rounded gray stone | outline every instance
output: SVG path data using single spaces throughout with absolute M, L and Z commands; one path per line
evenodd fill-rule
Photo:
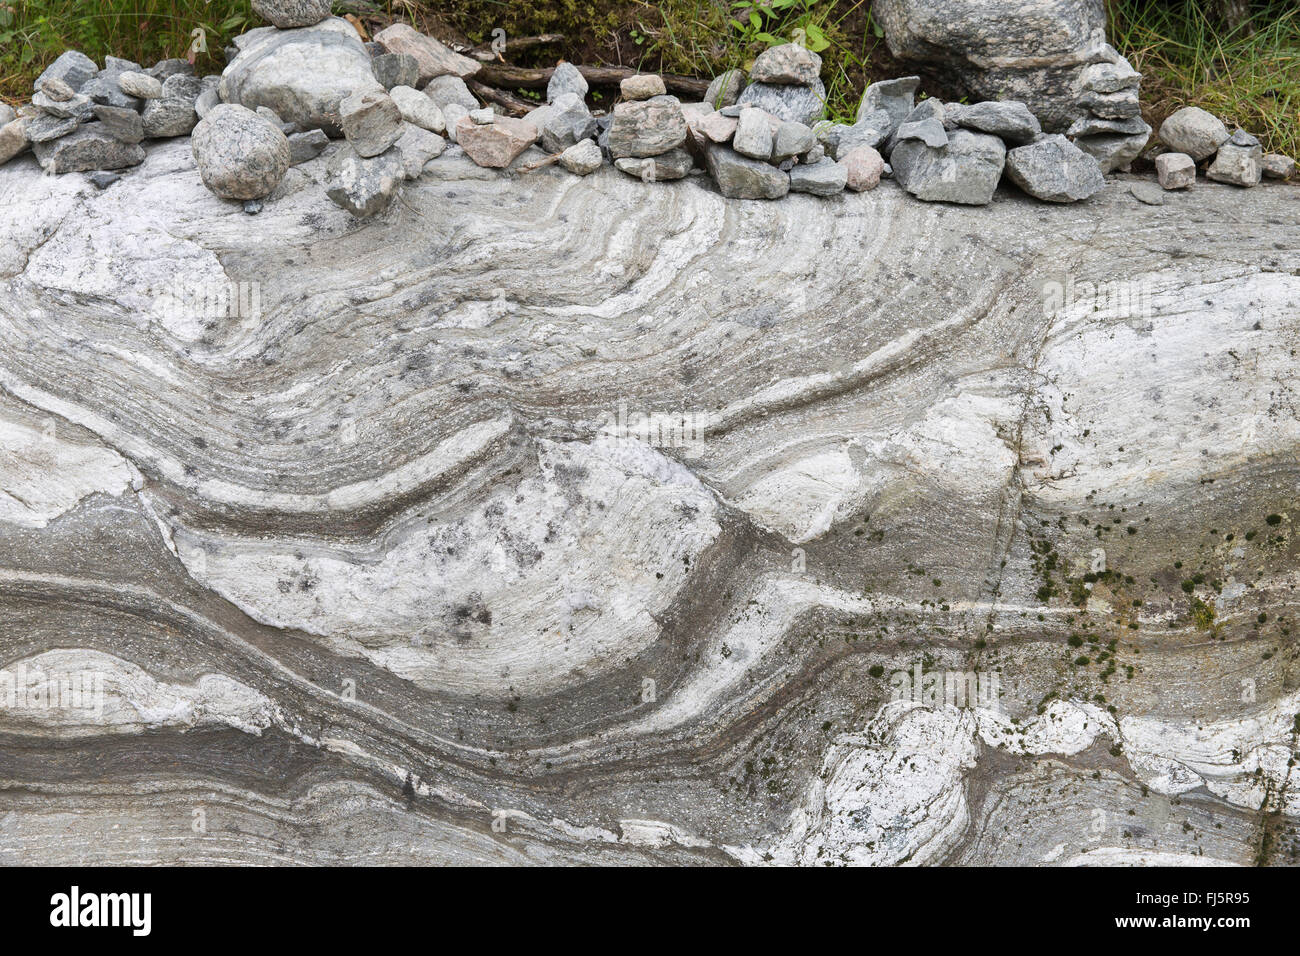
M 236 200 L 260 199 L 270 194 L 282 180 L 290 165 L 291 155 L 288 140 L 280 129 L 251 110 L 235 104 L 222 104 L 213 108 L 193 131 L 191 147 L 203 184 L 220 198 Z

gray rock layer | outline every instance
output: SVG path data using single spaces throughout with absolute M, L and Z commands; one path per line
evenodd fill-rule
M 1297 821 L 1295 604 L 1300 307 L 1300 189 L 1198 185 L 1194 203 L 1140 209 L 1121 188 L 1064 208 L 1013 194 L 985 209 L 918 204 L 888 181 L 866 193 L 741 203 L 690 182 L 650 187 L 609 168 L 582 179 L 552 166 L 511 182 L 448 151 L 381 216 L 363 225 L 322 199 L 326 162 L 297 166 L 257 218 L 207 193 L 182 140 L 153 144 L 148 162 L 102 192 L 81 177 L 46 177 L 23 156 L 0 169 L 0 536 L 5 669 L 102 676 L 102 710 L 2 707 L 1 861 L 11 864 L 582 864 L 1035 865 L 1290 862 Z M 970 707 L 966 676 L 986 695 Z

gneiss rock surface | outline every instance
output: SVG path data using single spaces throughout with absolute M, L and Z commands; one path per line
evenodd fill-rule
M 336 136 L 343 135 L 338 123 L 339 105 L 344 98 L 355 93 L 383 89 L 371 70 L 369 54 L 352 24 L 340 18 L 329 18 L 314 26 L 288 30 L 267 27 L 255 29 L 234 39 L 238 52 L 223 72 L 219 87 L 221 100 L 254 109 L 261 105 L 271 108 L 285 121 L 295 123 L 302 129 L 320 128 Z
M 1104 189 L 1105 180 L 1095 160 L 1059 133 L 1042 137 L 1035 143 L 1011 149 L 1006 156 L 1006 173 L 1015 184 L 1034 198 L 1050 202 L 1071 203 L 1087 199 Z
M 290 165 L 291 154 L 287 138 L 277 126 L 250 110 L 236 104 L 224 104 L 214 108 L 195 128 L 191 138 L 192 153 L 204 185 L 220 198 L 234 200 L 260 199 L 268 195 L 279 185 Z
M 1006 148 L 1001 139 L 959 128 L 947 137 L 947 144 L 935 148 L 918 138 L 899 141 L 890 156 L 895 178 L 908 192 L 922 200 L 982 205 L 990 203 L 1004 169 Z
M 1038 203 L 1011 190 L 992 207 L 920 206 L 892 184 L 838 198 L 739 203 L 689 183 L 653 189 L 608 167 L 584 179 L 551 167 L 512 182 L 448 152 L 364 226 L 322 198 L 326 162 L 297 166 L 256 218 L 201 186 L 185 139 L 151 144 L 149 161 L 102 192 L 80 176 L 46 177 L 29 157 L 0 167 L 0 536 L 8 670 L 104 674 L 102 712 L 5 706 L 4 856 L 11 863 L 995 864 L 1182 863 L 1282 863 L 1300 808 L 1287 797 L 1299 695 L 1285 648 L 1295 597 L 1300 236 L 1295 187 L 1197 186 L 1195 215 L 1139 207 L 1118 187 L 1072 207 Z M 985 707 L 910 698 L 915 673 L 985 681 Z M 185 296 L 234 284 L 260 292 L 217 314 Z M 196 798 L 221 794 L 204 834 L 189 829 Z M 637 429 L 637 416 L 660 412 L 688 427 Z

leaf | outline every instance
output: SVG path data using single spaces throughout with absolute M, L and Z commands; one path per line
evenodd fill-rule
M 749 21 L 752 27 L 757 30 L 761 28 L 762 22 L 761 18 L 757 12 L 751 11 L 749 15 Z

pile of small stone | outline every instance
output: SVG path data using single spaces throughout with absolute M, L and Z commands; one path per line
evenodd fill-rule
M 1231 133 L 1221 120 L 1205 110 L 1197 107 L 1186 107 L 1170 115 L 1161 126 L 1158 136 L 1165 151 L 1154 157 L 1159 184 L 1168 191 L 1189 188 L 1195 183 L 1199 163 L 1208 179 L 1245 187 L 1257 186 L 1263 177 L 1285 180 L 1294 174 L 1297 165 L 1293 159 L 1279 154 L 1264 154 L 1259 139 L 1239 128 Z
M 1079 76 L 1081 92 L 1075 103 L 1084 113 L 1072 123 L 1066 133 L 1080 148 L 1096 159 L 1103 174 L 1127 167 L 1147 145 L 1152 129 L 1142 118 L 1139 97 L 1141 76 L 1125 59 L 1108 46 L 1103 49 L 1112 59 L 1087 65 Z
M 37 78 L 31 101 L 18 109 L 0 108 L 0 163 L 4 163 L 31 148 L 43 169 L 52 174 L 101 171 L 96 184 L 106 185 L 116 177 L 109 173 L 140 164 L 146 156 L 142 141 L 188 135 L 198 121 L 194 106 L 205 85 L 186 60 L 166 59 L 147 69 L 129 60 L 108 56 L 102 69 L 80 51 L 66 51 Z

